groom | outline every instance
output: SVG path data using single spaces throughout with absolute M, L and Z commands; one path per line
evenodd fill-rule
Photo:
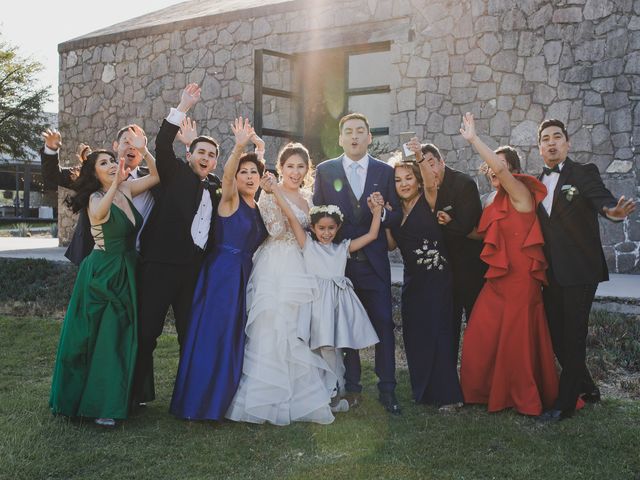
M 345 152 L 340 157 L 322 162 L 317 168 L 313 199 L 315 205 L 338 205 L 344 216 L 344 222 L 340 229 L 337 240 L 357 238 L 369 231 L 372 215 L 367 203 L 368 196 L 377 191 L 392 207 L 391 211 L 384 210 L 382 227 L 389 228 L 401 222 L 401 211 L 395 188 L 393 168 L 369 155 L 368 148 L 372 141 L 368 120 L 363 114 L 352 113 L 343 117 L 339 123 L 339 144 Z M 389 413 L 400 414 L 401 410 L 395 394 L 395 353 L 394 324 L 392 318 L 391 282 L 385 230 L 381 228 L 377 239 L 363 248 L 351 254 L 346 267 L 346 274 L 353 282 L 355 291 L 367 312 L 380 340 L 375 347 L 375 371 L 378 377 L 379 401 Z M 345 387 L 350 406 L 359 404 L 362 387 L 360 383 L 361 369 L 359 351 L 345 348 Z

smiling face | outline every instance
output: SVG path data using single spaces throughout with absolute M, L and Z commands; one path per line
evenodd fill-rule
M 245 161 L 240 163 L 236 176 L 236 180 L 239 196 L 254 196 L 258 189 L 261 176 L 257 166 L 251 161 Z
M 418 179 L 410 166 L 398 165 L 395 169 L 395 185 L 396 191 L 400 199 L 404 201 L 414 198 L 419 192 L 420 184 Z
M 487 177 L 491 184 L 494 189 L 498 189 L 500 186 L 500 182 L 499 180 L 491 168 L 487 168 Z M 504 154 L 502 153 L 497 153 L 497 156 L 504 165 L 511 171 L 512 171 L 508 163 Z
M 95 164 L 95 173 L 96 177 L 106 191 L 115 178 L 118 165 L 115 159 L 111 155 L 104 153 L 100 153 Z
M 549 126 L 540 132 L 539 148 L 539 152 L 545 164 L 551 168 L 563 162 L 566 158 L 570 147 L 570 143 L 565 136 L 562 130 L 559 126 Z
M 134 169 L 137 168 L 142 160 L 143 156 L 140 151 L 132 146 L 131 139 L 133 135 L 133 131 L 126 129 L 121 135 L 118 141 L 113 143 L 113 148 L 117 154 L 117 158 L 124 158 L 126 168 Z
M 355 161 L 359 160 L 365 156 L 372 141 L 372 137 L 366 124 L 363 120 L 354 118 L 345 121 L 340 132 L 339 140 L 339 144 L 343 149 L 346 156 Z
M 218 150 L 215 145 L 200 140 L 195 146 L 192 153 L 188 152 L 186 156 L 189 165 L 193 172 L 201 179 L 203 179 L 216 168 L 218 155 Z
M 311 225 L 311 230 L 314 234 L 318 242 L 326 245 L 331 243 L 334 239 L 337 234 L 340 227 L 336 220 L 330 216 L 324 216 Z
M 299 189 L 303 182 L 308 171 L 308 164 L 299 154 L 293 154 L 288 157 L 280 168 L 281 172 L 283 186 L 288 189 Z

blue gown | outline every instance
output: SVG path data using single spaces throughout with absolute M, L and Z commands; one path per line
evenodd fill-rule
M 246 309 L 245 290 L 252 267 L 252 255 L 266 237 L 267 232 L 257 207 L 252 209 L 240 198 L 238 211 L 228 217 L 216 216 L 214 228 L 215 245 L 206 258 L 196 285 L 186 337 L 181 357 L 169 412 L 178 417 L 187 419 L 218 420 L 223 418 L 236 391 L 242 373 L 245 338 Z
M 456 364 L 453 359 L 452 294 L 452 274 L 440 227 L 424 196 L 420 195 L 419 199 L 402 225 L 391 230 L 402 254 L 404 266 L 404 276 L 402 292 L 402 305 L 403 337 L 413 395 L 416 402 L 440 406 L 462 402 L 463 398 L 457 374 Z

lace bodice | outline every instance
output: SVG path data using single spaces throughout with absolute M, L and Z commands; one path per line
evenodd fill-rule
M 266 245 L 272 242 L 284 242 L 297 245 L 295 237 L 288 220 L 277 204 L 274 196 L 263 191 L 258 202 L 260 212 L 270 237 L 265 242 Z M 310 222 L 308 214 L 304 212 L 296 205 L 287 199 L 298 220 L 304 229 L 308 228 Z M 310 191 L 306 190 L 300 190 L 301 195 L 305 198 L 310 209 L 312 205 L 312 195 Z

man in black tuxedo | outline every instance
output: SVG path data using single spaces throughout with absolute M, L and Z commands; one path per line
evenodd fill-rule
M 169 305 L 173 309 L 179 344 L 182 345 L 196 281 L 207 247 L 213 244 L 213 222 L 219 198 L 217 191 L 220 186 L 220 180 L 211 173 L 216 166 L 219 152 L 218 144 L 212 137 L 198 136 L 191 142 L 186 163 L 175 156 L 173 143 L 187 112 L 200 99 L 200 88 L 195 84 L 190 84 L 183 90 L 178 108 L 172 108 L 169 115 L 163 122 L 156 139 L 156 162 L 161 182 L 155 206 L 141 235 L 141 249 L 142 261 L 139 274 L 138 319 L 138 356 L 134 381 L 133 402 L 142 403 L 155 399 L 153 376 L 153 352 L 163 328 Z
M 483 242 L 466 237 L 478 225 L 482 212 L 480 197 L 476 183 L 469 175 L 446 166 L 439 149 L 434 144 L 422 144 L 423 158 L 434 167 L 439 184 L 436 205 L 437 217 L 443 231 L 443 235 L 453 273 L 453 339 L 454 343 L 453 354 L 457 364 L 463 310 L 467 320 L 470 316 L 473 306 L 483 285 L 486 266 L 480 259 Z
M 635 203 L 622 197 L 618 202 L 604 185 L 595 164 L 579 164 L 567 157 L 570 145 L 565 125 L 559 120 L 545 120 L 538 128 L 539 151 L 545 164 L 543 173 L 539 178 L 547 186 L 548 195 L 538 208 L 538 214 L 545 241 L 544 249 L 549 265 L 547 273 L 549 285 L 543 288 L 544 303 L 555 353 L 562 368 L 558 397 L 552 409 L 542 414 L 539 419 L 543 421 L 556 421 L 573 414 L 579 395 L 586 401 L 600 401 L 600 394 L 586 366 L 586 341 L 590 309 L 599 282 L 608 280 L 608 271 L 601 243 L 597 214 L 600 214 L 612 221 L 621 221 L 635 209 Z
M 61 135 L 58 131 L 49 129 L 42 134 L 45 140 L 45 145 L 40 151 L 42 174 L 45 182 L 66 188 L 73 189 L 73 183 L 79 172 L 78 167 L 64 168 L 59 167 L 59 151 L 61 144 Z M 142 156 L 138 149 L 134 148 L 131 143 L 132 125 L 127 125 L 119 130 L 112 147 L 118 158 L 123 158 L 125 162 L 125 167 L 130 169 L 130 178 L 139 178 L 148 174 L 148 169 L 140 166 Z M 94 247 L 94 241 L 90 231 L 90 223 L 85 209 L 78 214 L 78 221 L 70 244 L 65 253 L 66 257 L 75 265 L 79 265 L 85 257 L 90 254 Z M 143 218 L 144 223 L 148 218 L 154 203 L 152 191 L 147 191 L 133 198 L 132 202 Z M 81 163 L 91 149 L 87 145 L 81 144 L 77 155 Z M 140 250 L 140 235 L 137 244 L 137 249 Z

